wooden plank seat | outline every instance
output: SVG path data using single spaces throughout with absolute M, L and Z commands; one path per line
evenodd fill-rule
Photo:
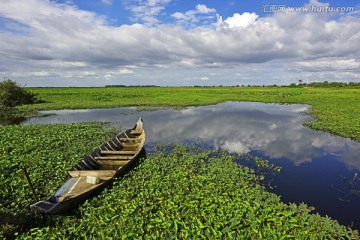
M 138 151 L 138 147 L 136 146 L 124 146 L 123 150 L 126 151 Z
M 102 154 L 117 155 L 133 155 L 137 153 L 137 151 L 115 151 L 101 150 L 100 153 Z
M 138 143 L 136 142 L 141 142 L 142 139 L 138 138 L 119 138 L 120 141 L 125 142 L 133 142 Z
M 137 144 L 129 143 L 124 143 L 126 144 L 122 144 L 123 149 L 126 149 L 126 151 L 130 150 L 131 151 L 137 150 L 137 148 L 141 145 Z M 130 148 L 132 149 L 127 149 Z
M 140 135 L 142 132 L 142 130 L 132 130 L 131 129 L 130 134 L 135 135 Z
M 60 193 L 59 192 L 58 201 L 60 202 L 64 201 L 67 199 L 73 198 L 78 196 L 95 188 L 100 184 L 102 184 L 101 182 L 98 184 L 91 184 L 86 182 L 86 178 L 85 176 L 83 177 L 79 176 L 81 177 L 76 177 L 69 180 L 70 181 L 73 179 L 75 181 L 74 183 L 70 185 Z M 101 177 L 101 180 L 108 180 L 112 177 Z
M 133 156 L 122 156 L 116 155 L 118 156 L 103 156 L 95 157 L 95 160 L 128 160 L 133 159 Z
M 133 146 L 131 145 L 135 146 L 139 146 L 140 144 L 140 142 L 126 141 L 122 141 L 121 144 L 123 146 Z
M 75 178 L 76 177 L 90 176 L 107 177 L 112 177 L 115 175 L 116 171 L 114 170 L 84 170 L 80 171 L 68 171 L 68 173 L 71 177 Z
M 104 165 L 108 165 L 112 166 L 114 165 L 121 166 L 125 165 L 130 161 L 128 160 L 116 160 L 102 159 L 98 159 L 100 160 L 96 160 L 100 163 L 98 164 Z

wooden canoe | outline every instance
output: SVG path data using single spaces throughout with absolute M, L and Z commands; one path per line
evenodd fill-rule
M 80 161 L 68 171 L 68 179 L 58 190 L 55 194 L 47 199 L 31 205 L 30 208 L 35 212 L 43 214 L 58 215 L 67 214 L 87 199 L 93 196 L 99 192 L 111 182 L 116 177 L 127 171 L 132 164 L 140 155 L 144 147 L 145 139 L 145 133 L 141 117 L 134 127 L 118 134 L 109 141 L 101 146 L 92 153 Z

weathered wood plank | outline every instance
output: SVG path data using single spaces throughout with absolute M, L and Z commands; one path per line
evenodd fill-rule
M 119 140 L 123 142 L 133 142 L 137 143 L 141 142 L 142 139 L 140 138 L 120 138 Z
M 125 165 L 130 161 L 128 160 L 116 160 L 102 159 L 98 159 L 100 160 L 96 160 L 100 163 L 98 164 L 105 165 L 109 165 L 111 166 L 116 165 L 121 166 Z
M 139 146 L 141 142 L 126 141 L 123 141 L 121 142 L 122 146 Z
M 139 151 L 111 151 L 103 150 L 102 149 L 101 154 L 107 154 L 112 155 L 110 154 L 117 155 L 133 155 L 137 153 Z
M 78 177 L 76 182 L 72 185 L 72 187 L 65 192 L 60 196 L 59 197 L 58 201 L 61 202 L 70 198 L 73 198 L 78 196 L 97 187 L 99 185 L 103 184 L 102 180 L 100 183 L 96 184 L 90 184 L 86 182 L 86 177 Z M 108 180 L 111 178 L 109 177 L 103 177 L 103 180 Z
M 114 170 L 85 170 L 81 171 L 68 171 L 68 173 L 71 177 L 76 178 L 74 177 L 91 176 L 108 177 L 113 177 L 115 175 L 116 171 Z
M 133 135 L 140 135 L 142 133 L 142 129 L 141 131 L 137 130 L 132 130 L 130 133 Z
M 125 145 L 124 145 L 122 149 L 122 151 L 134 151 L 138 152 L 139 150 L 138 151 L 139 146 Z
M 133 159 L 133 156 L 98 156 L 100 157 L 95 157 L 95 160 L 128 160 Z

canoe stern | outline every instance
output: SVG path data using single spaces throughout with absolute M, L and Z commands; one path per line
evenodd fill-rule
M 44 214 L 51 213 L 57 205 L 58 204 L 47 201 L 40 201 L 34 204 L 30 205 L 31 210 L 35 212 Z

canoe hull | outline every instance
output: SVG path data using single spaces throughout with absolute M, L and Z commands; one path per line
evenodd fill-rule
M 30 206 L 33 211 L 38 213 L 50 215 L 63 215 L 70 214 L 73 209 L 74 209 L 87 200 L 97 195 L 98 194 L 106 187 L 111 183 L 111 181 L 107 181 L 93 189 L 84 193 L 84 194 L 78 196 L 62 202 L 58 203 L 54 203 L 49 199 L 42 201 L 39 202 Z
M 122 153 L 127 154 L 131 151 L 125 151 L 125 149 L 133 146 L 137 147 L 130 159 L 126 161 L 127 163 L 118 168 L 113 176 L 93 186 L 86 191 L 73 197 L 69 197 L 61 201 L 58 201 L 58 197 L 54 195 L 45 200 L 36 203 L 30 206 L 31 210 L 37 213 L 52 215 L 65 215 L 71 213 L 72 210 L 77 207 L 88 199 L 89 199 L 100 193 L 103 189 L 107 187 L 118 177 L 122 176 L 133 168 L 139 158 L 147 156 L 144 148 L 145 138 L 145 133 L 142 127 L 142 119 L 140 118 L 134 128 L 127 130 L 118 134 L 111 140 L 99 147 L 99 149 L 95 151 L 80 161 L 74 166 L 71 169 L 71 173 L 78 173 L 80 174 L 89 171 L 94 172 L 98 171 L 101 172 L 102 167 L 96 159 L 101 157 L 103 152 L 113 152 L 117 154 Z M 134 143 L 133 144 L 125 145 L 122 139 L 131 139 L 137 137 L 132 134 L 136 134 L 141 136 L 141 140 L 135 144 L 136 141 L 129 141 Z M 141 124 L 141 133 L 139 133 L 139 124 Z M 74 179 L 73 177 L 68 179 Z M 63 187 L 67 184 L 65 183 Z

